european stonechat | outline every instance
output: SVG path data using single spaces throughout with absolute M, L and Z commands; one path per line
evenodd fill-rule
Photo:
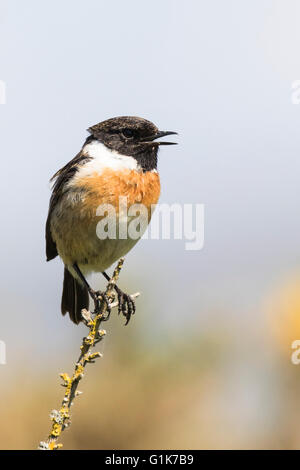
M 117 219 L 120 215 L 119 208 L 119 198 L 126 198 L 128 208 L 134 204 L 143 204 L 148 210 L 147 224 L 151 217 L 151 208 L 157 203 L 160 193 L 160 181 L 157 169 L 157 157 L 159 146 L 175 144 L 173 142 L 157 141 L 158 138 L 177 133 L 169 131 L 161 131 L 150 121 L 137 117 L 126 116 L 109 119 L 93 126 L 88 129 L 89 135 L 79 153 L 49 180 L 54 182 L 46 225 L 46 253 L 48 262 L 59 255 L 65 266 L 61 310 L 63 316 L 68 312 L 71 320 L 77 324 L 82 320 L 81 311 L 89 306 L 89 294 L 96 304 L 99 294 L 92 289 L 85 278 L 92 272 L 101 272 L 105 278 L 110 279 L 105 271 L 117 260 L 125 255 L 137 242 L 138 238 L 120 237 L 118 232 L 115 238 L 100 239 L 97 233 L 97 209 L 102 205 L 115 207 Z M 135 309 L 134 300 L 116 286 L 119 304 L 119 312 L 123 313 L 128 322 Z

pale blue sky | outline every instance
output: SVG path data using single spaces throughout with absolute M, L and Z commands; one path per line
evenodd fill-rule
M 205 247 L 201 252 L 186 252 L 181 241 L 142 241 L 127 258 L 122 284 L 143 292 L 147 311 L 131 328 L 141 328 L 155 319 L 158 324 L 168 326 L 172 310 L 172 325 L 182 325 L 182 313 L 188 326 L 209 316 L 211 310 L 219 306 L 232 312 L 241 323 L 250 310 L 259 306 L 264 296 L 287 276 L 299 269 L 300 254 L 299 241 L 300 106 L 291 105 L 291 83 L 300 77 L 299 30 L 300 6 L 298 1 L 257 0 L 250 2 L 213 0 L 115 1 L 75 1 L 1 0 L 0 5 L 0 78 L 7 83 L 7 104 L 0 106 L 1 146 L 1 217 L 2 225 L 1 262 L 2 273 L 0 297 L 3 311 L 8 308 L 18 316 L 21 328 L 26 328 L 26 322 L 34 322 L 51 332 L 59 330 L 63 337 L 72 327 L 59 313 L 62 267 L 58 261 L 46 264 L 44 250 L 44 227 L 50 194 L 48 180 L 53 173 L 77 153 L 85 138 L 87 126 L 117 115 L 139 115 L 155 122 L 160 128 L 179 131 L 178 147 L 161 149 L 159 164 L 163 202 L 204 203 L 206 208 Z M 10 344 L 14 341 L 8 320 L 1 317 L 0 336 Z M 169 285 L 174 293 L 181 289 L 182 297 L 170 299 Z M 188 295 L 188 282 L 191 282 L 192 293 Z

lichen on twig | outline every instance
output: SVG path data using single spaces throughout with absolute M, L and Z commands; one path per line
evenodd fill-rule
M 101 323 L 109 318 L 111 308 L 118 306 L 118 302 L 115 301 L 114 288 L 117 281 L 124 262 L 123 257 L 118 263 L 110 280 L 107 285 L 104 295 L 99 297 L 99 304 L 93 313 L 86 310 L 82 311 L 83 322 L 89 329 L 88 335 L 83 338 L 80 350 L 80 354 L 75 366 L 73 374 L 71 378 L 67 373 L 61 373 L 60 376 L 63 381 L 62 385 L 66 388 L 60 410 L 53 410 L 50 414 L 52 425 L 50 433 L 46 441 L 41 441 L 38 448 L 40 450 L 57 450 L 63 446 L 58 440 L 62 432 L 71 425 L 70 414 L 70 408 L 73 403 L 75 397 L 83 393 L 77 390 L 79 383 L 83 377 L 86 365 L 90 363 L 94 363 L 97 358 L 102 356 L 99 352 L 92 352 L 92 348 L 104 338 L 106 331 L 100 328 Z M 130 297 L 135 298 L 140 294 L 136 293 Z

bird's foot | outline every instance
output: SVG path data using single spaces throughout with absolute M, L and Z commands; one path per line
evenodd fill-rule
M 122 313 L 125 316 L 126 320 L 125 326 L 129 323 L 132 314 L 133 315 L 134 314 L 136 310 L 135 303 L 133 299 L 130 295 L 125 293 L 120 289 L 116 286 L 115 287 L 115 291 L 117 292 L 118 300 L 118 314 Z
M 101 321 L 106 321 L 109 319 L 111 311 L 110 302 L 110 300 L 106 293 L 103 291 L 95 291 L 92 289 L 90 289 L 89 292 L 94 302 L 95 309 L 95 313 L 99 312 L 100 304 L 101 300 L 104 300 L 106 304 L 107 308 L 107 312 L 106 317 Z

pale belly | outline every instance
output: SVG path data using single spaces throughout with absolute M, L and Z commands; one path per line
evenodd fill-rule
M 95 211 L 80 207 L 80 203 L 76 204 L 72 203 L 70 195 L 64 197 L 54 210 L 51 219 L 51 230 L 53 238 L 56 243 L 58 253 L 65 265 L 70 267 L 76 262 L 84 275 L 93 272 L 102 272 L 112 265 L 117 260 L 126 255 L 139 240 L 128 237 L 124 239 L 119 239 L 118 234 L 119 220 L 118 215 L 114 220 L 110 220 L 111 224 L 115 223 L 117 228 L 116 233 L 116 238 L 110 238 L 100 239 L 97 233 L 97 225 L 99 221 Z
M 65 264 L 70 268 L 76 262 L 84 274 L 92 272 L 101 272 L 105 270 L 121 257 L 127 254 L 143 234 L 142 230 L 140 236 L 128 237 L 124 239 L 119 237 L 118 226 L 119 216 L 123 221 L 123 215 L 116 211 L 117 218 L 116 222 L 117 226 L 116 238 L 108 238 L 104 239 L 97 234 L 97 228 L 101 217 L 97 216 L 99 205 L 108 204 L 118 208 L 120 196 L 127 198 L 128 208 L 135 204 L 142 204 L 146 211 L 143 216 L 142 228 L 146 229 L 151 217 L 151 209 L 158 201 L 160 189 L 159 178 L 158 174 L 153 172 L 141 173 L 134 171 L 118 172 L 107 169 L 100 174 L 94 174 L 84 178 L 78 179 L 70 185 L 53 210 L 50 224 L 52 237 L 56 244 L 58 253 Z M 128 219 L 129 223 L 133 219 Z

